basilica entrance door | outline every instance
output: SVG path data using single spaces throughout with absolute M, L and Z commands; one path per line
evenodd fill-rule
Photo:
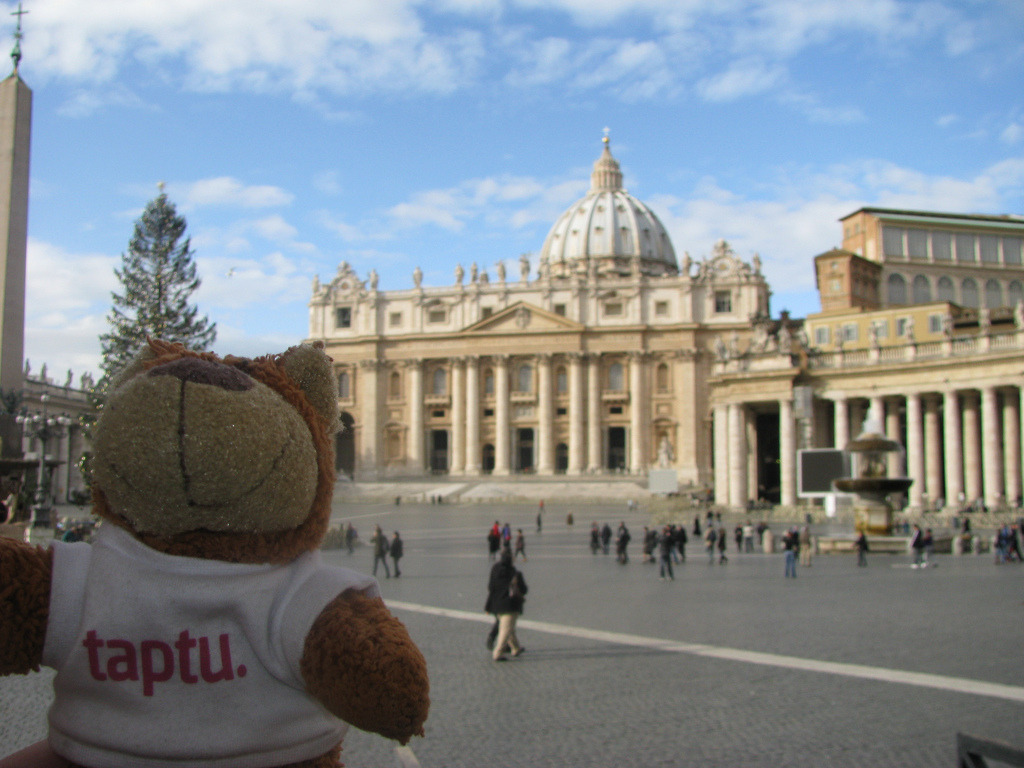
M 431 430 L 430 437 L 430 468 L 432 474 L 446 474 L 449 468 L 448 459 L 448 430 Z
M 626 454 L 627 444 L 625 427 L 609 427 L 608 432 L 606 464 L 606 468 L 611 471 L 623 471 L 627 468 L 626 459 Z
M 516 471 L 523 473 L 532 473 L 534 469 L 534 430 L 531 428 L 522 428 L 516 430 L 516 456 L 517 462 Z

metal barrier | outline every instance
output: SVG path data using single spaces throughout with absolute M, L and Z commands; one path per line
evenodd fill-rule
M 1016 748 L 1002 742 L 982 739 L 958 732 L 956 739 L 957 747 L 957 768 L 988 768 L 989 764 L 986 759 L 997 761 L 1002 765 L 1015 766 L 1024 766 L 1024 749 Z

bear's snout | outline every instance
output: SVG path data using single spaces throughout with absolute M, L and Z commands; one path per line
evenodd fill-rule
M 211 385 L 230 391 L 246 391 L 253 388 L 254 382 L 250 377 L 236 368 L 220 363 L 193 357 L 185 357 L 154 367 L 148 371 L 147 376 L 173 376 L 184 382 Z

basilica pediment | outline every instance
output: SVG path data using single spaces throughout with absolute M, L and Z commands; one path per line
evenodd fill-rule
M 584 326 L 555 313 L 525 302 L 518 302 L 465 328 L 465 333 L 486 334 L 531 333 L 553 331 L 582 331 Z

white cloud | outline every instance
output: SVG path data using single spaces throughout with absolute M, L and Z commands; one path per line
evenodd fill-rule
M 728 101 L 765 92 L 773 89 L 785 80 L 785 71 L 780 67 L 755 58 L 748 58 L 734 63 L 725 71 L 698 82 L 697 91 L 702 97 L 712 102 Z
M 1007 144 L 1017 144 L 1024 136 L 1024 122 L 1018 121 L 1010 124 L 1000 133 L 1000 140 Z
M 278 187 L 267 185 L 258 185 L 248 186 L 233 177 L 218 177 L 204 179 L 184 185 L 174 185 L 183 188 L 181 195 L 183 209 L 191 209 L 203 206 L 234 206 L 251 208 L 285 206 L 292 202 L 294 195 Z

